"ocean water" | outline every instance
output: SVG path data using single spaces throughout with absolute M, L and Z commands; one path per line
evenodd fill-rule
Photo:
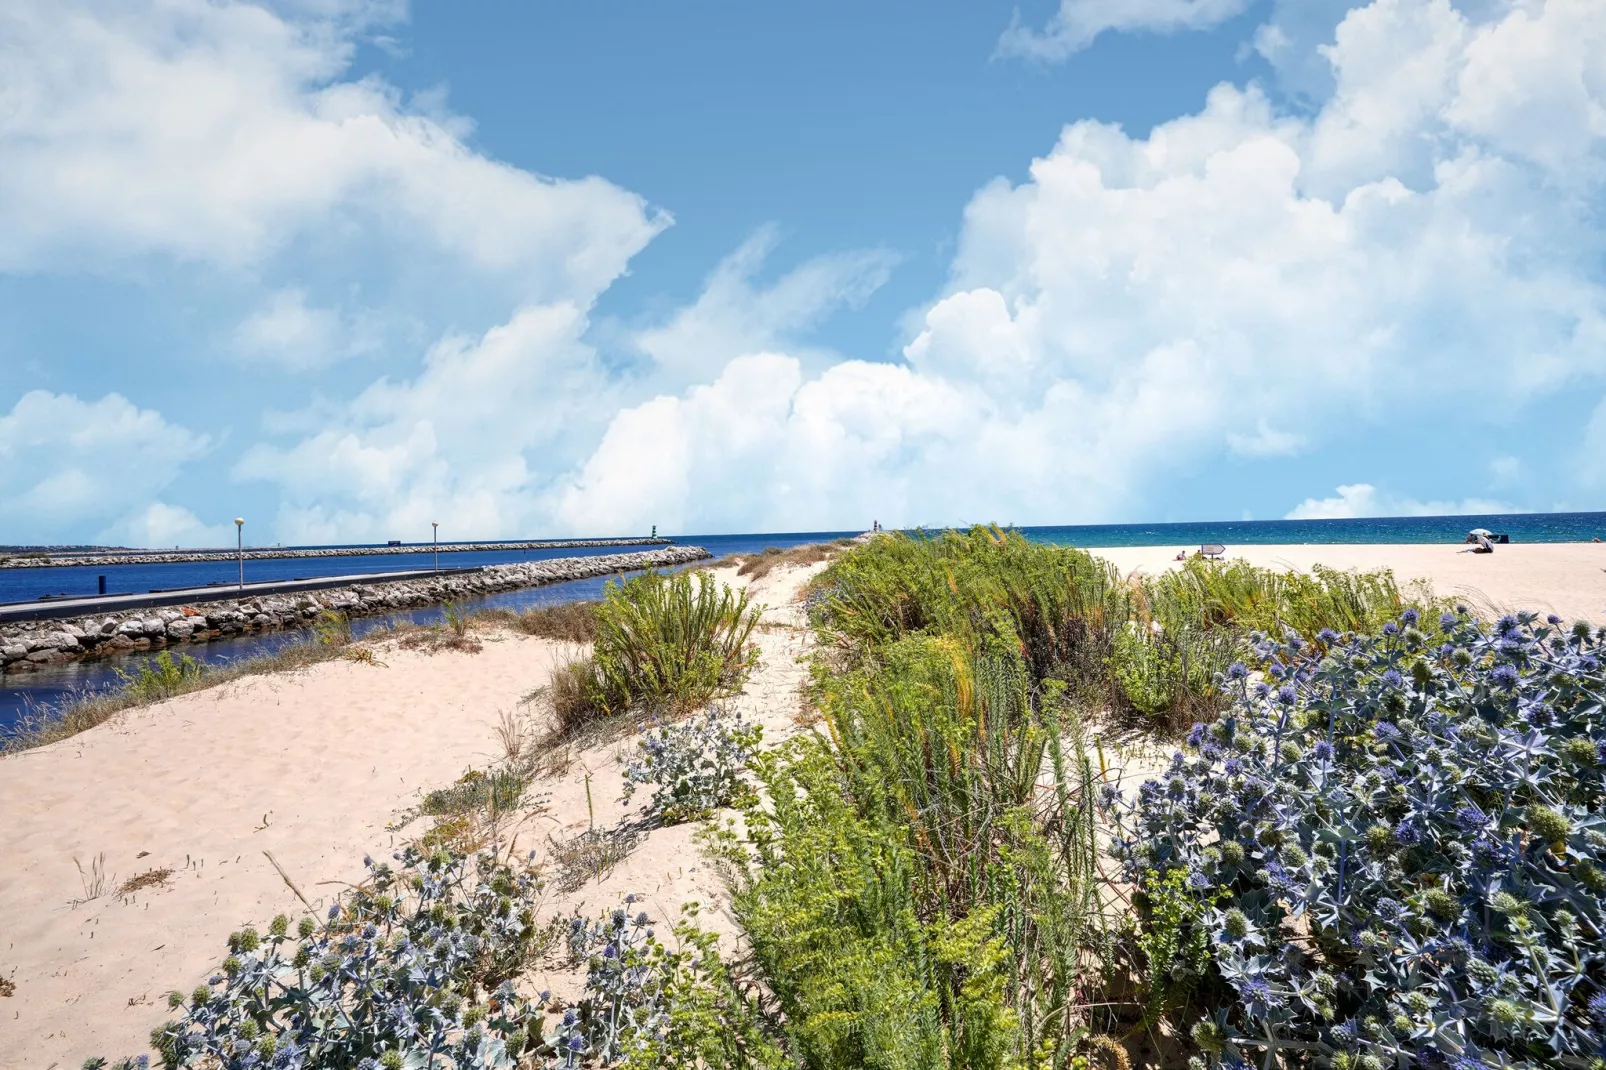
M 1508 534 L 1514 543 L 1606 540 L 1606 512 L 1571 513 L 1289 521 L 1240 521 L 1023 527 L 1022 534 L 1036 541 L 1089 548 L 1158 545 L 1188 548 L 1207 543 L 1236 544 L 1459 543 L 1474 526 Z M 0 570 L 0 601 L 30 601 L 42 594 L 93 594 L 97 575 L 106 574 L 110 593 L 234 582 L 237 565 L 226 558 L 218 562 L 166 565 Z M 0 676 L 0 734 L 24 717 L 79 694 L 114 687 L 119 681 L 116 671 L 140 660 L 140 655 L 54 666 L 35 672 Z M 401 570 L 428 566 L 416 554 L 247 561 L 246 579 L 290 578 Z M 702 546 L 718 557 L 773 547 L 784 548 L 858 534 L 851 532 L 676 535 L 676 544 Z M 598 597 L 606 580 L 598 578 L 496 594 L 470 604 L 468 608 L 520 608 Z M 179 650 L 211 665 L 271 652 L 288 643 L 306 641 L 306 632 L 293 631 L 181 646 Z M 442 565 L 495 564 L 549 557 L 621 552 L 631 547 L 514 552 L 468 551 L 442 555 Z M 396 620 L 430 624 L 442 618 L 439 608 L 426 608 L 352 622 L 358 635 Z
M 1469 530 L 1479 527 L 1509 535 L 1513 543 L 1572 542 L 1606 539 L 1606 512 L 1370 518 L 1319 520 L 1219 521 L 1212 522 L 1022 527 L 1020 532 L 1034 540 L 1092 548 L 1177 544 L 1179 548 L 1216 542 L 1230 548 L 1235 544 L 1396 544 L 1461 543 Z

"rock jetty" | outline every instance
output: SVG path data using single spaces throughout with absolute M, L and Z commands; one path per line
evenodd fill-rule
M 675 546 L 635 553 L 559 558 L 525 563 L 491 566 L 471 573 L 330 588 L 291 595 L 267 595 L 103 616 L 89 616 L 18 623 L 0 627 L 0 662 L 9 673 L 82 658 L 113 655 L 263 631 L 309 626 L 326 610 L 352 617 L 379 615 L 397 610 L 479 597 L 498 592 L 653 568 L 686 564 L 713 556 L 701 547 Z
M 261 548 L 244 550 L 243 557 L 248 560 L 311 558 L 488 551 L 493 552 L 671 544 L 669 539 L 644 537 L 616 539 L 482 543 L 411 544 L 398 546 L 369 546 L 346 548 Z M 33 568 L 42 567 L 139 565 L 201 562 L 241 556 L 236 549 L 223 548 L 183 551 L 110 551 L 73 554 L 19 553 L 0 550 L 0 568 Z

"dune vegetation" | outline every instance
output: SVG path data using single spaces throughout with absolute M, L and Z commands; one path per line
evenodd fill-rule
M 651 787 L 659 821 L 707 820 L 699 842 L 722 874 L 741 941 L 723 947 L 690 916 L 668 937 L 630 900 L 599 917 L 542 918 L 533 863 L 425 837 L 324 916 L 239 932 L 211 982 L 170 998 L 175 1018 L 152 1037 L 166 1065 L 190 1067 L 736 1067 L 905 1070 L 1167 1066 L 1210 1068 L 1606 1067 L 1606 631 L 1525 614 L 1488 622 L 1380 573 L 1279 574 L 1235 562 L 1190 561 L 1172 573 L 1128 580 L 1090 554 L 980 527 L 928 537 L 883 535 L 837 553 L 807 589 L 816 727 L 766 749 L 752 728 L 708 710 L 752 671 L 758 607 L 702 574 L 651 575 L 614 585 L 586 612 L 593 645 L 547 694 L 562 726 L 657 719 L 628 772 L 629 791 Z M 519 986 L 524 963 L 564 953 L 585 980 L 567 1003 Z M 1135 791 L 1116 778 L 1116 737 L 1174 750 Z M 430 801 L 442 815 L 519 795 L 502 770 Z

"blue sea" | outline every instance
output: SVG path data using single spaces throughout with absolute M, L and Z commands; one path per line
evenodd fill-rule
M 1459 543 L 1474 526 L 1505 534 L 1515 543 L 1587 541 L 1606 537 L 1606 512 L 1289 521 L 1239 521 L 1022 527 L 1021 533 L 1036 541 L 1088 548 L 1159 545 L 1186 548 L 1212 542 L 1231 547 L 1252 544 Z M 42 595 L 84 595 L 96 592 L 99 576 L 106 575 L 108 594 L 235 582 L 238 565 L 223 556 L 215 562 L 0 570 L 0 602 L 34 601 Z M 104 659 L 0 677 L 0 733 L 26 716 L 80 694 L 117 686 L 116 668 L 126 668 L 130 659 Z M 428 559 L 412 554 L 246 561 L 247 581 L 406 570 L 428 567 Z M 853 535 L 858 532 L 794 532 L 786 533 L 675 535 L 676 544 L 702 546 L 716 556 L 795 546 Z M 597 578 L 488 596 L 467 607 L 512 609 L 599 597 L 606 580 Z M 181 650 L 206 663 L 219 664 L 272 651 L 288 643 L 305 641 L 305 632 L 285 632 L 184 646 Z M 440 554 L 441 567 L 508 563 L 550 557 L 626 552 L 643 546 L 516 551 L 470 550 Z M 442 618 L 438 607 L 353 622 L 358 635 L 392 621 L 434 622 Z

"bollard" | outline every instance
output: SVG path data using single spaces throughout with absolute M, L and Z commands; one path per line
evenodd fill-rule
M 103 574 L 98 577 L 98 594 L 102 595 L 106 595 L 106 578 Z

